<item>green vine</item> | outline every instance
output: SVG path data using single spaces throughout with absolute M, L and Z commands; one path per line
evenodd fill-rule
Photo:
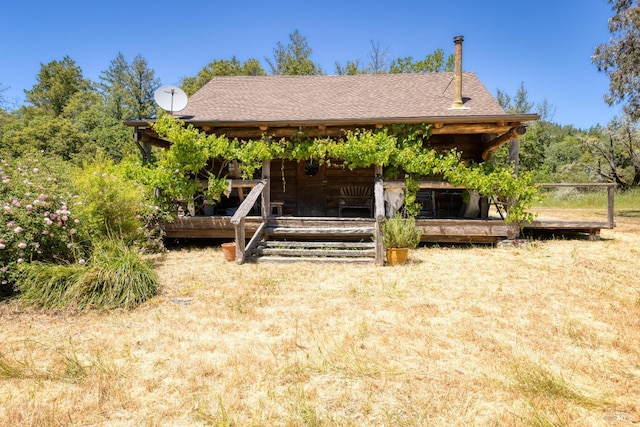
M 421 204 L 417 202 L 417 193 L 419 190 L 419 186 L 418 182 L 413 179 L 408 175 L 405 179 L 406 187 L 404 205 L 405 212 L 408 217 L 415 217 L 419 215 L 422 208 Z
M 456 186 L 462 186 L 485 197 L 498 197 L 511 202 L 507 221 L 531 221 L 534 217 L 526 210 L 538 197 L 538 190 L 532 183 L 531 174 L 521 174 L 516 178 L 511 167 L 494 167 L 486 163 L 466 165 L 461 159 L 460 153 L 455 151 L 438 152 L 424 144 L 430 133 L 431 125 L 393 125 L 374 130 L 347 131 L 341 139 L 323 138 L 312 139 L 303 134 L 289 141 L 283 139 L 276 141 L 266 136 L 256 140 L 240 141 L 221 135 L 207 135 L 192 126 L 166 115 L 159 118 L 153 126 L 159 136 L 172 142 L 171 148 L 161 153 L 157 163 L 156 186 L 162 188 L 167 198 L 186 200 L 200 190 L 210 200 L 218 200 L 226 187 L 225 165 L 232 160 L 240 161 L 243 179 L 251 178 L 261 167 L 263 161 L 277 159 L 299 161 L 314 160 L 320 163 L 342 162 L 343 167 L 351 169 L 381 165 L 398 177 L 401 170 L 405 177 L 436 176 Z M 418 188 L 416 181 L 408 177 L 405 209 L 409 215 L 416 215 L 418 207 L 414 199 Z M 211 158 L 223 162 L 215 175 Z M 202 173 L 207 177 L 208 185 L 206 189 L 201 185 Z

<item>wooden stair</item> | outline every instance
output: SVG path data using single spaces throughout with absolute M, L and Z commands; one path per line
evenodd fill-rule
M 312 262 L 375 263 L 375 243 L 373 242 L 374 224 L 372 220 L 337 219 L 333 218 L 291 219 L 278 218 L 268 220 L 261 240 L 247 257 L 247 262 Z

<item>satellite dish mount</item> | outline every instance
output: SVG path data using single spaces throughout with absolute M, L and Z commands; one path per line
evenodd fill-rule
M 181 89 L 175 86 L 166 85 L 159 88 L 154 92 L 154 99 L 158 106 L 171 114 L 174 112 L 182 111 L 187 106 L 188 98 L 185 92 Z

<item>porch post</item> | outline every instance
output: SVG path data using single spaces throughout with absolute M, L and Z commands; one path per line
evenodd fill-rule
M 264 160 L 262 164 L 262 179 L 266 179 L 266 185 L 262 192 L 261 200 L 262 206 L 262 216 L 263 220 L 271 216 L 270 195 L 270 160 Z
M 614 214 L 614 195 L 615 185 L 609 185 L 607 190 L 608 196 L 608 224 L 610 228 L 611 228 L 615 227 Z
M 375 169 L 374 202 L 374 210 L 375 226 L 374 230 L 375 252 L 375 264 L 378 266 L 384 266 L 384 248 L 382 234 L 382 223 L 385 217 L 384 202 L 384 190 L 382 176 L 383 171 L 382 166 L 376 164 Z
M 509 144 L 509 161 L 513 164 L 514 168 L 514 176 L 518 177 L 519 167 L 519 150 L 520 142 L 519 138 L 511 138 Z

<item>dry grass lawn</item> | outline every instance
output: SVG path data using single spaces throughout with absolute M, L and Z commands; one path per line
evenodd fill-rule
M 225 262 L 219 248 L 175 250 L 156 262 L 163 286 L 161 295 L 134 311 L 70 313 L 34 311 L 12 302 L 0 302 L 0 425 L 23 426 L 119 426 L 264 425 L 303 426 L 622 426 L 640 423 L 640 212 L 628 211 L 617 217 L 618 228 L 602 231 L 602 240 L 546 240 L 515 247 L 428 247 L 412 251 L 410 264 L 397 267 L 301 264 L 240 266 Z

